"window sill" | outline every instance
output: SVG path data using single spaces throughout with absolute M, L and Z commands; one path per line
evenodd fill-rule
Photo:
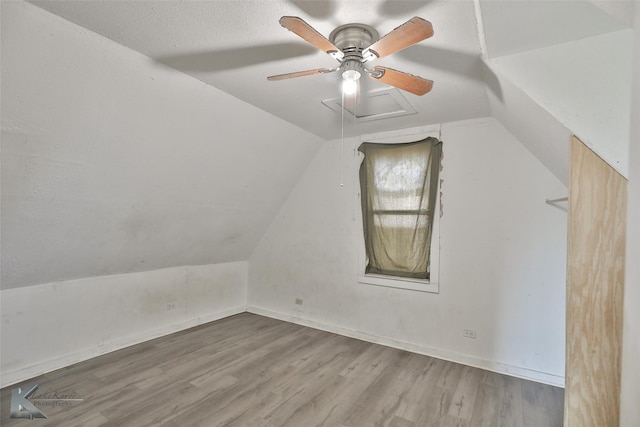
M 358 282 L 364 284 L 387 287 L 430 293 L 439 293 L 439 287 L 438 283 L 430 282 L 426 280 L 406 278 L 402 278 L 398 277 L 372 274 L 358 275 Z

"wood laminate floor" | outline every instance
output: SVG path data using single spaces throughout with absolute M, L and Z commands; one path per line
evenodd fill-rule
M 401 427 L 418 426 L 469 426 L 542 427 L 562 425 L 564 393 L 562 389 L 337 335 L 248 313 L 244 313 L 111 353 L 2 389 L 0 422 L 1 426 L 140 426 L 157 425 L 180 426 L 326 426 L 330 427 L 389 426 Z M 49 418 L 32 420 L 9 418 L 11 389 L 33 383 L 40 386 L 31 399 Z M 38 398 L 75 398 L 83 401 L 32 400 Z

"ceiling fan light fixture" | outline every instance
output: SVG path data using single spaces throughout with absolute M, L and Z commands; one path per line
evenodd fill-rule
M 358 80 L 361 76 L 360 72 L 356 70 L 347 70 L 342 73 L 342 75 L 343 79 L 347 81 L 354 81 Z
M 355 93 L 356 93 L 358 86 L 357 80 L 349 79 L 344 79 L 342 83 L 342 89 L 344 94 L 347 95 L 351 95 Z
M 349 80 L 354 81 L 359 80 L 362 75 L 361 71 L 362 65 L 360 61 L 351 59 L 350 60 L 344 61 L 340 68 L 342 72 L 342 76 L 344 80 Z

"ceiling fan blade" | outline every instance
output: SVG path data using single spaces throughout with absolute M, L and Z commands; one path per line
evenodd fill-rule
M 369 74 L 371 78 L 406 91 L 420 96 L 429 92 L 433 86 L 433 81 L 389 68 L 380 66 L 375 66 Z
M 374 43 L 363 51 L 363 56 L 366 61 L 384 57 L 408 47 L 418 42 L 430 37 L 434 34 L 432 25 L 430 22 L 418 17 L 414 17 L 398 27 Z
M 301 18 L 292 16 L 283 16 L 279 21 L 282 26 L 293 32 L 314 46 L 335 58 L 339 60 L 344 56 L 340 49 L 339 49 L 325 37 L 303 20 Z
M 318 68 L 320 69 L 309 70 L 290 73 L 276 75 L 267 77 L 268 80 L 273 81 L 281 80 L 312 75 L 332 72 L 338 69 L 322 68 Z

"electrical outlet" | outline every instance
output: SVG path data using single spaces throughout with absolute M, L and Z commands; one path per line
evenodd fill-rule
M 176 309 L 176 303 L 174 302 L 170 302 L 172 303 L 167 303 L 166 307 L 167 311 L 171 311 Z
M 463 336 L 467 338 L 474 339 L 476 339 L 476 331 L 474 330 L 465 330 L 467 329 L 463 330 Z
M 299 298 L 296 298 L 295 300 L 295 304 L 298 305 L 303 305 L 303 299 Z

